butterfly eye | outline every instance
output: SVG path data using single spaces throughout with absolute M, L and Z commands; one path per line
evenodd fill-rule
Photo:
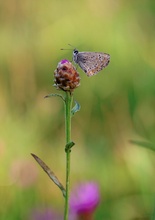
M 78 54 L 78 50 L 75 49 L 74 52 L 74 54 Z

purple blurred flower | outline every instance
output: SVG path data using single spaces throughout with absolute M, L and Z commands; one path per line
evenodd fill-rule
M 79 216 L 91 216 L 93 213 L 95 209 L 99 203 L 100 199 L 99 187 L 98 186 L 95 182 L 89 182 L 87 183 L 83 183 L 77 186 L 71 194 L 70 199 L 70 209 L 71 213 L 75 213 Z M 88 219 L 88 217 L 86 218 L 83 217 L 82 219 Z
M 53 211 L 50 209 L 37 209 L 33 211 L 31 215 L 30 220 L 62 220 L 63 218 L 63 216 L 57 212 Z

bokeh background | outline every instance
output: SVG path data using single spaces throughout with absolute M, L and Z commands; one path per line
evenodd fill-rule
M 72 151 L 71 186 L 84 181 L 95 181 L 100 185 L 101 202 L 96 210 L 94 220 L 123 220 L 150 219 L 154 210 L 155 190 L 155 57 L 155 2 L 151 0 L 124 1 L 120 0 L 84 0 L 74 1 L 68 0 L 64 1 L 58 0 L 33 1 L 27 0 L 5 0 L 0 3 L 0 146 L 0 220 L 26 220 L 32 219 L 32 214 L 34 210 L 50 209 L 63 214 L 64 200 L 60 191 L 50 180 L 30 155 L 30 153 L 34 153 L 43 159 L 59 178 L 61 182 L 65 185 L 65 158 L 64 147 L 65 143 L 64 122 L 64 107 L 62 101 L 58 98 L 43 99 L 49 93 L 59 92 L 53 86 L 53 73 L 59 61 L 65 58 L 72 60 L 72 50 L 59 50 L 63 48 L 73 49 L 67 45 L 72 44 L 81 51 L 92 51 L 105 52 L 111 54 L 111 61 L 108 67 L 97 75 L 89 78 L 79 69 L 81 77 L 81 85 L 74 93 L 74 99 L 80 103 L 81 109 L 72 120 L 72 139 L 76 144 Z

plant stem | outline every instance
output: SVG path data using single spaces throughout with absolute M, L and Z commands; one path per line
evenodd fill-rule
M 71 115 L 72 99 L 72 94 L 70 92 L 66 92 L 65 107 L 65 124 L 66 140 L 66 146 L 70 141 L 71 143 Z M 68 220 L 69 208 L 69 198 L 70 182 L 70 152 L 71 152 L 70 148 L 66 149 L 65 148 L 66 154 L 66 190 L 65 207 L 64 220 Z

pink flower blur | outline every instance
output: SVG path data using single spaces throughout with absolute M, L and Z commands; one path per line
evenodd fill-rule
M 70 199 L 70 211 L 74 213 L 81 214 L 94 212 L 95 209 L 99 203 L 100 199 L 99 187 L 98 186 L 95 182 L 89 182 L 87 183 L 83 183 L 77 186 L 71 194 Z
M 29 160 L 23 159 L 24 160 L 20 159 L 22 160 L 17 160 L 13 161 L 10 171 L 10 178 L 12 181 L 13 182 L 17 184 L 15 185 L 21 186 L 19 187 L 25 188 L 29 187 L 35 184 L 36 181 L 38 176 L 38 171 L 33 162 Z
M 53 209 L 48 208 L 44 209 L 40 208 L 36 209 L 34 209 L 31 214 L 29 220 L 62 220 L 63 218 L 62 214 L 56 211 L 51 210 Z

